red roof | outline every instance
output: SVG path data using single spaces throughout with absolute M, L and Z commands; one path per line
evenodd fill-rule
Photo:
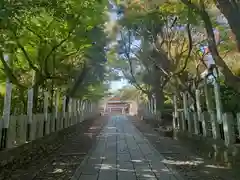
M 118 97 L 114 97 L 108 100 L 109 101 L 120 101 L 122 100 Z

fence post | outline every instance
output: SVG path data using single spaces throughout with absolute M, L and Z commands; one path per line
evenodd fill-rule
M 73 117 L 74 121 L 73 119 L 73 124 L 76 124 L 77 122 L 77 100 L 75 99 L 73 99 Z
M 185 125 L 187 120 L 188 126 L 188 130 L 190 133 L 190 131 L 192 127 L 191 128 L 190 116 L 188 104 L 188 99 L 187 95 L 188 93 L 187 92 L 183 92 L 183 103 L 184 111 L 184 115 Z
M 0 120 L 0 149 L 4 148 L 2 146 L 3 136 L 4 138 L 3 134 L 4 124 L 4 120 L 2 120 L 4 119 Z
M 92 103 L 93 102 L 89 101 L 89 117 L 92 118 L 92 111 L 91 107 Z
M 153 117 L 154 115 L 154 100 L 152 96 L 151 101 L 151 113 Z
M 183 132 L 184 131 L 186 131 L 186 122 L 185 118 L 184 111 L 181 111 L 180 113 L 181 123 Z
M 85 110 L 86 106 L 85 108 L 86 105 L 84 99 L 82 102 L 82 122 L 85 118 Z
M 201 108 L 200 95 L 200 90 L 198 89 L 197 88 L 195 92 L 196 100 L 196 105 L 197 111 L 198 121 L 201 121 L 201 116 L 202 112 Z
M 222 114 L 223 114 L 222 110 L 222 106 L 220 92 L 220 87 L 218 82 L 216 80 L 214 83 L 214 90 L 215 100 L 217 115 L 217 121 L 220 123 L 222 123 L 223 119 L 222 121 Z
M 214 139 L 220 139 L 220 133 L 219 124 L 216 118 L 216 115 L 214 111 L 213 111 L 209 113 L 211 114 L 210 115 L 212 130 L 212 134 Z
M 59 102 L 59 95 L 58 91 L 56 91 L 55 96 L 55 115 L 54 113 L 55 120 L 54 118 L 55 126 L 55 130 L 56 132 L 59 128 L 59 127 L 58 124 L 59 126 L 58 114 L 58 110 L 59 106 L 58 108 Z
M 211 135 L 210 130 L 209 132 L 210 126 L 210 114 L 209 113 L 205 111 L 205 112 L 202 113 L 202 122 L 203 132 L 203 136 L 208 137 L 212 136 Z
M 197 112 L 193 112 L 193 116 L 194 126 L 194 132 L 197 136 L 200 132 L 199 127 L 199 122 Z
M 34 139 L 34 137 L 33 137 L 35 133 L 36 132 L 33 132 L 32 124 L 33 118 L 33 111 L 32 113 L 33 107 L 33 88 L 32 88 L 28 90 L 28 98 L 27 113 L 28 118 L 27 129 L 27 141 L 30 141 Z
M 240 138 L 240 113 L 237 113 L 237 126 L 239 137 L 237 138 Z
M 66 110 L 66 96 L 63 96 L 62 102 L 63 100 L 62 107 L 62 114 L 63 122 L 62 123 L 64 124 L 62 125 L 64 129 L 65 128 L 67 127 L 67 123 Z
M 230 146 L 234 144 L 236 140 L 235 137 L 234 126 L 234 122 L 232 114 L 224 113 L 223 116 L 223 124 L 224 134 L 225 144 L 226 146 Z
M 177 104 L 177 96 L 178 95 L 174 94 L 173 99 L 174 109 L 173 118 L 173 122 L 174 128 L 178 128 L 179 129 L 180 128 L 179 123 L 179 116 Z
M 48 97 L 48 93 L 46 90 L 44 93 L 44 122 L 43 135 L 45 135 L 49 134 L 49 126 L 48 111 L 49 100 Z
M 204 86 L 205 98 L 208 111 L 210 115 L 212 130 L 212 134 L 214 139 L 220 139 L 220 133 L 219 126 L 218 122 L 220 121 L 217 121 L 215 113 L 213 109 L 214 108 L 213 105 L 212 96 L 212 92 L 207 83 L 207 79 L 205 77 L 204 82 Z M 222 112 L 221 113 L 222 115 Z
M 213 110 L 213 102 L 211 98 L 212 98 L 212 93 L 207 83 L 207 81 L 205 77 L 204 79 L 204 90 L 206 103 L 208 111 L 208 112 L 212 112 Z
M 149 119 L 151 115 L 151 101 L 149 99 L 147 102 L 148 108 L 147 112 L 148 116 L 147 114 L 148 117 L 147 118 Z
M 67 123 L 67 127 L 71 126 L 72 122 L 71 124 L 72 120 L 72 98 L 69 98 L 68 109 L 68 114 Z
M 12 84 L 7 79 L 6 86 L 6 91 L 4 99 L 3 117 L 3 118 L 1 134 L 1 140 L 0 138 L 1 145 L 1 149 L 7 148 L 9 139 L 8 141 L 9 132 L 8 130 L 9 128 L 11 108 L 11 102 L 12 88 Z
M 78 98 L 77 103 L 77 124 L 80 120 L 80 100 Z

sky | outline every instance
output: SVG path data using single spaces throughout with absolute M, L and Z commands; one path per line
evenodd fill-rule
M 110 84 L 110 91 L 113 92 L 120 89 L 129 84 L 127 80 L 125 79 L 120 79 L 122 80 L 115 81 L 111 81 Z M 111 21 L 116 21 L 118 17 L 117 18 L 117 14 L 113 11 L 109 14 L 110 16 Z M 113 4 L 112 4 L 113 6 L 115 5 Z
M 126 79 L 121 79 L 123 80 L 116 81 L 112 81 L 110 84 L 110 91 L 113 92 L 122 88 L 127 85 L 129 85 L 129 84 Z

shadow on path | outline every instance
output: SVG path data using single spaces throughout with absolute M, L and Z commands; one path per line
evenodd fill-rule
M 198 155 L 192 152 L 188 146 L 184 143 L 180 141 L 174 139 L 170 137 L 165 137 L 164 135 L 157 132 L 148 124 L 144 121 L 140 120 L 136 120 L 136 118 L 131 118 L 133 123 L 143 134 L 148 140 L 157 150 L 164 158 L 163 162 L 167 166 L 173 168 L 182 175 L 185 179 L 196 180 L 240 180 L 240 172 L 235 171 L 231 168 Z

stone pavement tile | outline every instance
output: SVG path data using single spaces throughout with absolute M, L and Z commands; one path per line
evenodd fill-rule
M 144 158 L 140 158 L 136 159 L 132 159 L 131 161 L 136 167 L 136 165 L 149 164 L 149 161 Z
M 148 144 L 139 144 L 139 146 L 141 150 L 141 151 L 144 155 L 153 154 L 154 154 L 153 150 L 150 148 Z
M 90 166 L 86 165 L 80 169 L 81 173 L 87 175 L 95 175 L 99 173 L 100 165 L 99 164 L 97 165 Z
M 119 153 L 117 156 L 118 161 L 119 163 L 122 162 L 130 162 L 131 161 L 131 157 L 129 153 Z
M 141 153 L 141 152 L 138 146 L 137 145 L 133 147 L 130 147 L 128 146 L 130 152 L 133 153 Z
M 117 178 L 117 174 L 116 170 L 101 170 L 99 175 L 98 180 L 116 180 Z
M 140 151 L 140 150 L 137 144 L 133 142 L 134 143 L 129 144 L 131 145 L 127 144 L 129 149 L 129 150 L 136 151 Z
M 107 139 L 108 144 L 109 143 L 113 142 L 115 145 L 117 136 L 112 134 L 108 136 Z
M 86 165 L 89 166 L 95 166 L 101 164 L 102 160 L 101 158 L 88 157 L 90 158 L 85 162 L 85 167 Z
M 142 164 L 140 165 L 136 165 L 135 168 L 136 175 L 140 178 L 141 177 L 147 177 L 151 178 L 156 176 L 155 175 L 152 171 L 149 165 L 147 164 Z
M 167 172 L 163 172 L 165 171 L 162 172 L 158 173 L 160 172 L 156 173 L 155 174 L 158 179 L 169 180 L 177 180 L 177 179 L 173 174 L 171 171 Z
M 107 156 L 109 157 L 104 157 L 103 162 L 103 164 L 115 164 L 116 166 L 117 160 L 115 156 L 113 157 L 111 157 Z
M 136 173 L 130 172 L 118 172 L 118 180 L 137 180 L 137 178 L 135 174 Z
M 154 150 L 133 126 L 131 122 L 120 119 L 118 120 L 110 120 L 107 126 L 102 133 L 102 135 L 99 139 L 99 143 L 89 159 L 89 162 L 86 162 L 85 166 L 80 170 L 76 176 L 82 175 L 80 180 L 84 180 L 85 176 L 89 180 L 95 180 L 98 174 L 98 180 L 163 180 L 176 180 L 169 169 L 161 162 L 162 159 L 158 157 Z
M 95 150 L 94 150 L 90 156 L 102 156 L 105 151 L 105 145 L 101 145 L 97 146 Z
M 99 171 L 101 166 L 101 161 L 103 160 L 97 159 L 90 159 L 82 166 L 80 166 L 80 170 L 79 171 L 83 174 L 87 174 L 94 175 L 98 174 Z
M 100 171 L 116 171 L 117 167 L 116 163 L 112 164 L 105 164 L 103 163 L 100 168 Z
M 146 162 L 141 161 L 143 162 L 139 163 L 137 162 L 136 164 L 134 161 L 134 167 L 137 172 L 137 170 L 142 171 L 144 169 L 150 169 L 151 168 L 149 164 Z
M 96 175 L 81 175 L 78 180 L 97 180 L 98 178 L 98 176 Z
M 132 160 L 141 161 L 144 159 L 145 159 L 144 156 L 140 153 L 134 153 L 130 152 Z
M 134 172 L 135 171 L 132 163 L 130 162 L 125 162 L 127 163 L 123 162 L 125 163 L 119 163 L 118 165 L 118 169 L 119 173 L 121 171 L 128 172 L 126 171 L 130 172 Z
M 107 141 L 106 146 L 105 148 L 108 149 L 116 148 L 116 144 L 117 146 L 116 141 L 116 140 L 112 141 Z
M 117 141 L 118 148 L 119 147 L 123 147 L 127 146 L 127 144 L 125 140 L 119 140 L 121 141 Z
M 109 147 L 105 149 L 104 153 L 105 157 L 107 154 L 115 154 L 116 156 L 117 149 L 116 145 L 115 147 Z
M 132 136 L 126 136 L 126 142 L 130 148 L 131 146 L 136 147 L 137 143 L 136 142 Z
M 159 171 L 165 171 L 169 170 L 162 162 L 158 161 L 150 161 L 149 164 L 151 165 L 152 169 Z
M 142 178 L 138 178 L 138 180 L 158 180 L 156 177 L 140 177 Z M 164 180 L 165 179 L 161 179 L 159 180 Z
M 122 154 L 129 153 L 129 150 L 127 146 L 123 147 L 119 147 L 117 148 L 117 152 L 118 154 Z
M 122 134 L 118 135 L 118 140 L 124 140 L 125 142 L 125 134 L 123 132 L 119 132 Z
M 88 162 L 88 164 L 92 163 L 90 164 L 101 164 L 102 160 L 104 159 L 102 155 L 96 155 L 89 157 L 88 161 L 90 161 L 85 163 L 87 164 Z

